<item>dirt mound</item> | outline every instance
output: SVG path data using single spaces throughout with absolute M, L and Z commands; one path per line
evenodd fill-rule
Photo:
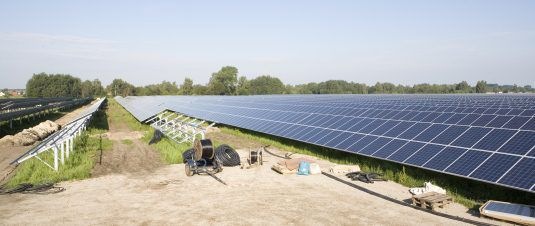
M 0 145 L 15 146 L 26 146 L 31 145 L 40 140 L 42 140 L 60 129 L 59 125 L 49 120 L 41 123 L 33 127 L 22 131 L 13 136 L 6 136 L 0 139 Z

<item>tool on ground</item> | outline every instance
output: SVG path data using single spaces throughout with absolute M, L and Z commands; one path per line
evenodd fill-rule
M 192 176 L 195 174 L 207 174 L 211 176 L 218 181 L 226 185 L 222 180 L 215 176 L 215 173 L 221 172 L 223 170 L 222 165 L 215 157 L 214 149 L 212 143 L 210 139 L 206 139 L 200 140 L 196 139 L 192 148 L 183 153 L 185 164 L 185 172 L 187 176 Z

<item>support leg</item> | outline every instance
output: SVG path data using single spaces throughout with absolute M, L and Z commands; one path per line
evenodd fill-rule
M 60 144 L 61 158 L 61 163 L 64 164 L 65 160 L 65 150 L 64 143 L 62 143 Z
M 69 158 L 70 151 L 70 147 L 69 142 L 70 144 L 70 138 L 69 138 L 65 141 L 66 151 L 66 157 Z
M 58 149 L 55 145 L 53 148 L 54 154 L 54 170 L 57 171 L 58 171 L 59 168 L 58 163 Z

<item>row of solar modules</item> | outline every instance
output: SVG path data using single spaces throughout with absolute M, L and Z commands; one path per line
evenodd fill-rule
M 42 152 L 49 150 L 51 144 L 52 145 L 62 142 L 66 139 L 71 136 L 78 131 L 81 127 L 87 123 L 94 113 L 102 107 L 106 100 L 105 98 L 102 98 L 80 113 L 73 119 L 67 124 L 63 125 L 61 129 L 55 132 L 46 138 L 37 145 L 29 150 L 25 153 L 10 163 L 13 164 L 18 164 Z
M 27 106 L 23 108 L 12 109 L 8 111 L 4 111 L 0 113 L 0 121 L 7 121 L 19 118 L 25 116 L 34 114 L 48 110 L 53 109 L 63 108 L 67 108 L 82 105 L 87 103 L 92 99 L 88 98 L 84 98 L 82 99 L 73 99 L 53 102 L 45 104 L 35 104 L 31 106 Z
M 24 98 L 4 99 L 0 99 L 0 111 L 5 111 L 9 110 L 16 109 L 31 107 L 42 105 L 47 105 L 52 103 L 56 103 L 66 101 L 74 100 L 76 98 L 67 98 L 61 97 L 63 98 Z
M 314 95 L 314 100 L 303 100 L 302 95 L 273 96 L 262 98 L 262 103 L 269 102 L 287 104 L 306 104 L 320 102 L 329 104 L 329 106 L 340 107 L 370 106 L 374 108 L 381 109 L 384 105 L 395 106 L 400 108 L 411 107 L 444 107 L 477 108 L 482 107 L 486 109 L 492 108 L 494 109 L 507 108 L 535 109 L 533 98 L 529 97 L 531 95 L 517 95 L 513 97 L 501 95 L 496 95 L 492 96 L 486 95 L 471 95 L 467 97 L 459 95 L 392 95 L 395 97 L 389 97 L 386 95 L 361 95 L 359 98 L 354 95 L 320 95 Z M 236 101 L 237 102 L 246 102 L 254 100 L 252 97 L 235 97 L 233 100 L 225 99 L 226 102 Z M 346 100 L 348 96 L 352 96 L 350 101 Z M 218 99 L 218 97 L 209 97 L 211 98 Z
M 162 102 L 160 102 L 156 99 L 151 97 L 136 97 L 136 102 L 132 103 L 127 99 L 120 96 L 116 96 L 115 100 L 128 111 L 132 113 L 135 118 L 141 122 L 142 122 L 157 114 L 165 109 Z
M 152 102 L 165 103 L 166 108 L 195 117 L 314 144 L 359 154 L 401 163 L 530 191 L 535 190 L 535 149 L 535 136 L 533 115 L 523 116 L 532 105 L 526 105 L 526 109 L 518 108 L 517 114 L 510 117 L 501 124 L 496 121 L 499 116 L 490 117 L 484 114 L 477 115 L 466 121 L 468 114 L 446 124 L 456 113 L 437 121 L 444 113 L 438 114 L 434 120 L 427 121 L 428 116 L 423 116 L 410 110 L 400 112 L 411 112 L 403 115 L 413 115 L 409 120 L 395 117 L 395 113 L 387 118 L 374 108 L 363 111 L 358 109 L 344 110 L 332 106 L 350 103 L 354 106 L 358 106 L 363 98 L 359 96 L 334 96 L 300 96 L 296 101 L 295 96 L 223 97 L 152 97 Z M 534 102 L 535 96 L 504 96 L 511 102 Z M 449 98 L 464 99 L 475 98 L 484 100 L 484 96 L 444 96 L 432 97 L 446 103 Z M 402 102 L 416 98 L 410 95 L 392 95 L 385 98 L 392 99 L 398 98 Z M 129 104 L 137 104 L 138 98 L 128 96 Z M 371 96 L 374 102 L 382 103 L 380 96 Z M 478 101 L 492 104 L 490 100 Z M 489 100 L 497 97 L 488 95 Z M 147 104 L 148 110 L 153 107 Z M 413 103 L 408 106 L 417 105 Z

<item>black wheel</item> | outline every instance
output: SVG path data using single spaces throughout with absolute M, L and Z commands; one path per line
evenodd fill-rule
M 186 164 L 185 165 L 185 172 L 187 176 L 193 176 L 194 174 L 194 173 L 191 169 L 190 165 Z

